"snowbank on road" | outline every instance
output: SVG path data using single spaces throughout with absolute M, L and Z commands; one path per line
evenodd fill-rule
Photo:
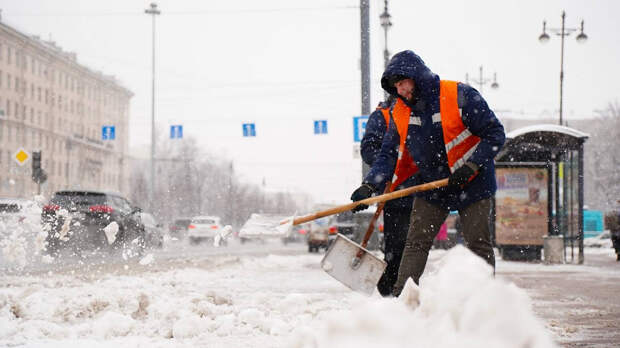
M 358 302 L 353 310 L 341 312 L 329 318 L 326 329 L 319 341 L 318 347 L 354 347 L 358 348 L 401 347 L 407 341 L 409 346 L 424 347 L 516 347 L 554 347 L 553 342 L 542 324 L 533 313 L 530 300 L 526 293 L 514 285 L 494 278 L 492 269 L 481 259 L 462 246 L 457 246 L 443 256 L 437 271 L 422 278 L 419 289 L 410 279 L 399 299 L 379 299 Z M 297 347 L 306 347 L 302 343 Z
M 442 255 L 439 268 L 431 262 L 428 270 L 438 269 L 423 277 L 420 289 L 410 284 L 400 299 L 383 299 L 377 294 L 369 298 L 352 292 L 323 272 L 319 267 L 320 255 L 311 255 L 252 257 L 248 256 L 224 257 L 204 268 L 157 269 L 157 260 L 143 266 L 135 263 L 128 272 L 122 266 L 110 273 L 95 278 L 90 274 L 3 277 L 0 292 L 0 345 L 24 345 L 28 347 L 111 347 L 123 346 L 194 347 L 345 347 L 368 348 L 413 346 L 418 347 L 553 347 L 543 327 L 532 314 L 528 297 L 515 286 L 493 279 L 491 268 L 464 248 L 456 248 Z

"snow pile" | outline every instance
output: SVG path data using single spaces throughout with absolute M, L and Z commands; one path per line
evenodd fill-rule
M 55 347 L 108 347 L 131 346 L 186 347 L 206 346 L 219 347 L 348 347 L 365 348 L 413 346 L 418 347 L 553 347 L 550 339 L 531 311 L 528 297 L 518 288 L 493 278 L 491 268 L 464 248 L 455 248 L 441 257 L 437 270 L 423 277 L 420 289 L 410 283 L 399 299 L 382 299 L 376 293 L 370 298 L 352 292 L 321 270 L 319 264 L 322 255 L 269 256 L 265 257 L 235 256 L 209 256 L 209 263 L 170 270 L 150 262 L 151 267 L 132 267 L 130 272 L 128 265 L 108 265 L 112 273 L 102 274 L 84 273 L 31 276 L 3 276 L 0 281 L 8 286 L 0 287 L 0 346 Z M 435 267 L 431 259 L 430 272 Z M 146 263 L 152 256 L 141 259 Z
M 116 239 L 116 236 L 119 230 L 118 222 L 114 221 L 113 221 L 104 228 L 103 230 L 107 240 L 108 244 L 113 244 Z
M 327 328 L 318 339 L 316 347 L 354 347 L 358 348 L 403 347 L 404 342 L 413 347 L 525 347 L 538 348 L 555 346 L 540 320 L 534 316 L 529 298 L 525 292 L 514 285 L 493 278 L 492 270 L 484 261 L 460 245 L 445 253 L 436 272 L 423 277 L 419 288 L 410 280 L 400 297 L 396 299 L 363 300 L 354 305 L 354 310 L 340 312 L 328 318 Z M 297 347 L 305 347 L 307 342 L 299 339 Z
M 219 247 L 221 243 L 226 241 L 226 240 L 232 232 L 232 226 L 230 225 L 225 225 L 221 230 L 214 238 L 213 244 L 215 247 Z
M 6 266 L 21 269 L 29 262 L 36 260 L 40 257 L 45 246 L 46 232 L 41 229 L 41 208 L 35 201 L 27 202 L 23 204 L 21 212 L 0 217 L 0 266 Z

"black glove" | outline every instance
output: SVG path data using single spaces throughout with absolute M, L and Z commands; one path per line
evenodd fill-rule
M 367 183 L 364 183 L 352 193 L 351 198 L 352 201 L 359 201 L 371 197 L 375 192 L 375 188 L 371 185 Z M 363 210 L 367 209 L 368 205 L 364 204 L 360 204 L 352 209 L 353 213 Z
M 478 166 L 471 162 L 467 162 L 462 166 L 455 171 L 449 178 L 448 184 L 448 188 L 454 190 L 461 189 L 471 181 L 478 173 Z

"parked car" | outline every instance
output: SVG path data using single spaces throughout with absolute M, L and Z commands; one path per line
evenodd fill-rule
M 307 243 L 308 243 L 308 252 L 318 252 L 322 248 L 327 249 L 331 243 L 335 238 L 337 234 L 337 228 L 334 223 L 334 219 L 331 217 L 324 217 L 310 222 L 309 227 Z
M 192 218 L 190 223 L 188 227 L 188 237 L 190 244 L 197 244 L 204 241 L 209 241 L 213 242 L 215 238 L 221 231 L 223 227 L 220 223 L 220 218 L 215 216 L 198 216 Z
M 79 254 L 82 249 L 99 249 L 103 250 L 120 249 L 127 249 L 134 250 L 138 255 L 142 255 L 145 245 L 145 228 L 140 219 L 140 210 L 119 194 L 95 191 L 59 191 L 54 193 L 48 204 L 43 207 L 41 219 L 41 224 L 49 232 L 46 239 L 49 253 L 57 253 L 61 248 L 70 247 Z
M 189 226 L 191 222 L 191 218 L 189 217 L 184 217 L 182 218 L 178 218 L 173 221 L 169 226 L 169 234 L 171 237 L 178 238 L 184 238 L 187 233 L 188 227 Z
M 0 221 L 6 225 L 11 224 L 22 224 L 26 222 L 27 216 L 29 212 L 32 208 L 37 206 L 36 202 L 31 200 L 16 198 L 0 198 Z
M 594 248 L 612 248 L 611 234 L 610 234 L 609 230 L 606 230 L 593 237 L 585 238 L 583 242 L 585 247 Z
M 164 238 L 163 224 L 157 222 L 153 215 L 148 213 L 142 212 L 138 214 L 140 214 L 140 221 L 144 224 L 145 230 L 145 243 L 146 247 L 150 247 L 163 248 Z
M 290 233 L 286 236 L 282 238 L 282 243 L 286 245 L 286 244 L 291 243 L 298 243 L 305 242 L 307 237 L 307 232 L 309 228 L 306 224 L 300 224 L 302 225 L 298 225 L 292 226 Z
M 290 215 L 259 213 L 252 213 L 249 218 L 239 230 L 237 236 L 242 244 L 248 241 L 255 241 L 264 242 L 269 239 L 281 239 L 286 236 L 286 231 L 281 230 L 278 222 L 288 219 Z

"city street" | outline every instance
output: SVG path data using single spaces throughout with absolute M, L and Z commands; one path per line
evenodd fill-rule
M 0 348 L 497 348 L 620 347 L 620 103 L 617 34 L 620 30 L 620 0 L 469 1 L 314 0 L 160 1 L 0 0 Z
M 403 299 L 381 299 L 376 293 L 369 298 L 353 293 L 319 269 L 321 255 L 308 254 L 305 244 L 297 243 L 286 245 L 273 241 L 216 248 L 210 245 L 189 246 L 180 241 L 171 241 L 162 251 L 156 250 L 140 259 L 126 261 L 121 258 L 90 258 L 79 262 L 75 259 L 27 266 L 23 271 L 2 275 L 0 283 L 0 346 L 75 347 L 87 345 L 94 347 L 131 346 L 280 347 L 331 347 L 358 344 L 362 347 L 397 346 L 393 334 L 402 338 L 412 334 L 385 323 L 388 317 L 405 315 L 402 322 L 411 325 L 412 332 L 428 331 L 427 338 L 418 338 L 418 342 L 430 342 L 430 337 L 453 325 L 444 316 L 467 317 L 469 309 L 484 300 L 489 308 L 478 308 L 479 333 L 473 333 L 457 325 L 436 346 L 456 346 L 453 340 L 472 339 L 492 331 L 489 342 L 499 342 L 505 347 L 520 347 L 510 333 L 528 332 L 533 347 L 548 347 L 552 339 L 561 346 L 571 347 L 592 346 L 608 347 L 619 340 L 620 305 L 615 297 L 620 289 L 620 265 L 614 262 L 611 250 L 587 249 L 586 264 L 582 266 L 498 261 L 496 279 L 484 280 L 484 265 L 479 267 L 461 247 L 451 251 L 433 251 L 420 291 L 421 307 L 403 304 Z M 444 260 L 449 255 L 467 268 L 469 273 L 459 277 L 459 266 Z M 513 283 L 522 290 L 511 288 L 508 283 Z M 526 308 L 531 298 L 532 311 Z M 487 293 L 482 300 L 478 291 Z M 465 295 L 459 291 L 473 291 Z

